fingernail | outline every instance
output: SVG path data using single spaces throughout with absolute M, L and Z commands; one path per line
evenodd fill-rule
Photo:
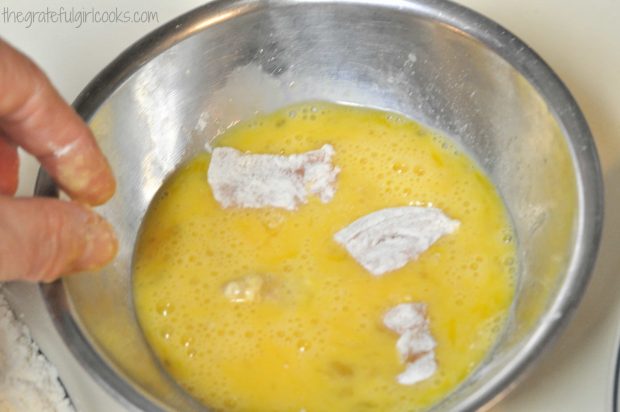
M 93 218 L 86 224 L 85 245 L 82 255 L 77 262 L 76 270 L 83 271 L 98 269 L 104 266 L 114 258 L 118 249 L 118 243 L 113 229 L 109 223 L 97 215 L 93 214 Z

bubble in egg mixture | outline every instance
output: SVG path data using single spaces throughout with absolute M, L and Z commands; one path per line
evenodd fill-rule
M 179 168 L 164 184 L 150 206 L 137 241 L 133 271 L 133 289 L 136 311 L 145 336 L 163 365 L 184 389 L 216 411 L 422 411 L 443 398 L 477 367 L 502 332 L 514 293 L 517 265 L 514 234 L 502 200 L 487 176 L 455 143 L 398 114 L 313 101 L 287 108 L 237 125 L 215 140 L 213 147 L 231 147 L 244 152 L 288 155 L 309 152 L 330 143 L 336 151 L 332 162 L 340 168 L 335 196 L 327 204 L 314 197 L 294 210 L 222 208 L 213 197 L 207 178 L 210 155 L 204 152 Z M 457 231 L 438 240 L 415 260 L 380 277 L 372 276 L 332 239 L 335 233 L 361 217 L 381 209 L 401 206 L 435 207 L 461 223 Z M 396 347 L 397 336 L 382 324 L 383 315 L 393 306 L 410 302 L 426 303 L 430 331 L 437 344 L 435 350 L 437 372 L 429 378 L 411 386 L 400 385 L 395 378 L 405 369 Z

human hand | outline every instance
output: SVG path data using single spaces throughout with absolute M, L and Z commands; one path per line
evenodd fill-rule
M 90 130 L 77 114 L 61 97 L 41 70 L 25 56 L 0 39 L 0 281 L 11 280 L 52 281 L 61 275 L 100 267 L 113 258 L 117 250 L 117 241 L 109 224 L 85 205 L 101 205 L 112 196 L 115 190 L 115 181 L 107 161 L 100 151 Z M 19 160 L 17 146 L 34 155 L 63 191 L 74 200 L 67 202 L 56 199 L 32 198 L 13 198 L 17 188 Z

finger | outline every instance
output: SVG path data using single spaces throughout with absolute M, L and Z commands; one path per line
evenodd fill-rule
M 65 192 L 75 199 L 92 204 L 101 204 L 111 197 L 115 189 L 115 182 L 109 166 L 105 158 L 101 153 L 90 130 L 72 108 L 67 105 L 43 73 L 26 57 L 6 43 L 0 40 L 0 117 L 0 126 L 5 136 L 38 158 L 42 165 Z
M 4 138 L 0 134 L 0 195 L 14 195 L 17 189 L 18 183 L 19 159 L 16 145 Z
M 60 275 L 94 269 L 104 265 L 113 258 L 117 250 L 117 242 L 112 229 L 107 222 L 86 207 L 74 202 L 64 202 L 56 199 L 28 198 L 12 198 L 0 195 L 0 272 L 0 281 L 20 279 L 34 281 L 52 281 Z

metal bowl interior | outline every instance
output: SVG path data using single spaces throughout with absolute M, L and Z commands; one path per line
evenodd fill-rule
M 130 267 L 134 241 L 149 202 L 167 176 L 227 127 L 258 112 L 267 112 L 290 103 L 314 99 L 335 101 L 381 108 L 402 113 L 454 138 L 481 164 L 501 192 L 513 220 L 519 247 L 519 283 L 511 319 L 496 347 L 476 372 L 431 410 L 472 410 L 501 395 L 557 332 L 581 297 L 596 255 L 602 224 L 602 186 L 595 147 L 583 116 L 566 88 L 536 54 L 504 28 L 465 8 L 440 0 L 300 0 L 266 1 L 215 1 L 172 21 L 135 44 L 92 81 L 75 103 L 76 109 L 90 124 L 119 179 L 118 191 L 112 201 L 97 210 L 117 228 L 121 247 L 116 261 L 100 272 L 81 275 L 41 287 L 60 334 L 84 367 L 126 404 L 139 410 L 205 410 L 176 386 L 157 365 L 142 337 L 132 306 Z M 41 172 L 36 191 L 40 195 L 58 195 L 48 176 Z

